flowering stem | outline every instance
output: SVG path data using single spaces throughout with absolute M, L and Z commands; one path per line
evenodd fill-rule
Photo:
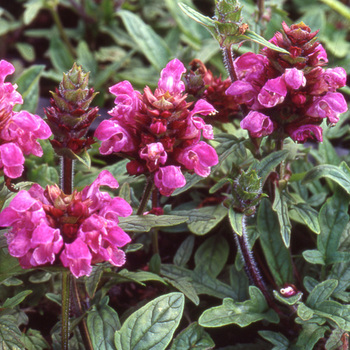
M 154 182 L 153 184 L 153 179 L 150 175 L 147 179 L 146 185 L 141 199 L 140 205 L 137 212 L 137 215 L 142 215 L 145 209 L 149 198 L 153 188 Z
M 273 300 L 273 299 L 267 289 L 255 260 L 247 237 L 246 222 L 246 217 L 244 214 L 242 221 L 242 234 L 240 237 L 238 234 L 234 233 L 235 240 L 238 247 L 239 248 L 244 262 L 246 274 L 247 274 L 250 281 L 257 287 L 258 287 L 263 294 L 269 306 L 275 310 L 279 315 L 281 312 L 276 305 Z
M 223 55 L 223 59 L 226 69 L 227 70 L 231 80 L 233 82 L 237 80 L 236 71 L 235 73 L 233 58 L 232 49 L 232 45 L 227 46 L 223 47 L 222 46 Z
M 62 272 L 62 311 L 61 309 L 62 315 L 62 320 L 61 349 L 64 350 L 68 350 L 69 348 L 69 336 L 70 332 L 69 327 L 70 302 L 70 273 L 69 271 L 66 271 Z
M 61 157 L 61 188 L 64 193 L 68 195 L 72 193 L 73 189 L 73 182 L 74 166 L 74 162 L 71 158 Z

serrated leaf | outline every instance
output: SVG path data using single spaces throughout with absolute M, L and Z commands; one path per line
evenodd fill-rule
M 317 248 L 324 256 L 325 264 L 331 263 L 332 257 L 337 251 L 342 233 L 343 233 L 349 221 L 348 209 L 349 203 L 349 197 L 341 191 L 336 191 L 334 195 L 330 198 L 327 201 L 322 207 L 319 214 L 319 219 L 321 230 L 321 232 L 317 238 Z
M 317 305 L 330 297 L 337 286 L 338 285 L 338 281 L 334 279 L 330 279 L 322 282 L 315 286 L 315 287 L 311 292 L 308 297 L 306 301 L 307 306 L 311 308 L 315 308 Z
M 255 170 L 257 171 L 257 174 L 261 179 L 263 183 L 272 170 L 276 167 L 283 161 L 288 157 L 289 151 L 287 150 L 279 150 L 281 151 L 274 152 L 265 157 L 255 166 Z
M 143 22 L 140 17 L 136 15 L 129 11 L 123 10 L 118 11 L 118 15 L 120 15 L 127 30 L 130 35 L 137 44 L 142 52 L 156 69 L 159 70 L 163 69 L 168 62 L 170 57 L 170 51 L 163 39 L 157 35 L 151 27 Z
M 182 242 L 175 254 L 173 261 L 175 265 L 180 266 L 185 266 L 189 260 L 192 254 L 194 245 L 195 239 L 193 235 L 190 235 Z
M 93 306 L 92 310 L 88 312 L 87 321 L 87 325 L 93 347 L 93 349 L 106 350 L 115 350 L 114 343 L 114 335 L 116 330 L 120 329 L 120 323 L 119 318 L 117 312 L 107 305 L 108 303 L 108 297 L 106 297 L 97 305 Z
M 318 234 L 320 233 L 320 227 L 318 217 L 318 212 L 306 203 L 298 203 L 296 204 L 291 206 L 291 210 L 289 212 L 293 220 L 293 215 L 297 217 L 299 220 L 299 222 L 302 222 L 314 232 Z
M 272 350 L 288 350 L 289 348 L 290 343 L 288 339 L 283 335 L 280 333 L 275 332 L 271 331 L 263 330 L 262 331 L 258 331 L 259 335 L 274 345 L 275 345 Z
M 200 269 L 202 273 L 207 273 L 213 277 L 217 277 L 224 267 L 226 263 L 229 253 L 229 246 L 225 238 L 220 235 L 216 235 L 209 238 L 203 243 L 200 246 L 197 250 L 194 257 L 196 267 L 194 271 L 195 273 Z
M 17 91 L 22 95 L 24 101 L 22 105 L 16 105 L 14 109 L 17 111 L 22 110 L 26 110 L 34 114 L 38 103 L 39 95 L 39 82 L 41 74 L 45 67 L 44 65 L 32 65 L 30 68 L 26 69 L 16 81 L 18 85 Z
M 129 316 L 120 329 L 115 334 L 115 345 L 117 350 L 164 350 L 170 342 L 182 316 L 184 305 L 184 297 L 182 293 L 170 293 L 159 297 L 153 300 Z
M 232 228 L 234 232 L 240 236 L 242 236 L 243 232 L 243 226 L 242 221 L 244 218 L 244 214 L 236 211 L 231 207 L 230 206 L 228 213 L 229 220 Z
M 214 219 L 193 222 L 188 225 L 189 228 L 191 232 L 197 235 L 201 236 L 206 234 L 209 232 L 217 225 L 222 221 L 227 214 L 227 208 L 221 205 L 216 205 L 218 206 L 209 206 L 198 209 L 202 214 L 206 214 L 209 216 L 214 217 Z
M 197 322 L 194 322 L 181 332 L 177 336 L 174 340 L 170 349 L 171 350 L 187 349 L 208 350 L 214 348 L 215 344 L 210 335 L 202 328 L 204 327 L 199 326 Z
M 94 296 L 98 285 L 103 273 L 103 266 L 99 265 L 95 265 L 97 266 L 93 266 L 92 271 L 90 275 L 85 277 L 85 285 L 86 291 L 91 300 Z
M 268 199 L 264 198 L 259 207 L 257 217 L 257 228 L 258 228 L 261 245 L 268 265 L 273 275 L 277 285 L 281 286 L 285 283 L 291 283 L 293 280 L 293 271 L 290 254 L 282 240 L 277 214 L 271 209 L 271 205 Z
M 242 327 L 248 326 L 250 324 L 264 319 L 272 323 L 276 323 L 280 320 L 278 316 L 273 310 L 268 308 L 266 301 L 261 291 L 256 286 L 250 286 L 249 289 L 250 300 L 242 302 L 235 302 L 233 299 L 225 298 L 221 306 L 211 308 L 205 311 L 200 317 L 198 321 L 201 326 L 206 327 L 219 327 L 231 324 L 236 324 Z
M 21 339 L 21 332 L 18 328 L 13 317 L 9 316 L 0 316 L 0 344 L 2 350 L 23 350 L 24 346 L 20 339 Z
M 342 168 L 342 164 L 338 167 L 333 165 L 325 164 L 323 165 L 319 165 L 314 167 L 307 172 L 302 182 L 304 184 L 308 182 L 316 180 L 322 177 L 325 177 L 332 180 L 338 184 L 350 195 L 350 175 Z
M 280 228 L 280 233 L 284 243 L 287 248 L 288 248 L 290 244 L 291 226 L 288 210 L 288 204 L 284 195 L 280 190 L 276 183 L 275 188 L 275 197 L 274 202 L 272 208 L 277 214 L 278 219 Z
M 149 232 L 152 228 L 157 227 L 163 227 L 174 226 L 186 222 L 188 219 L 188 217 L 172 215 L 164 215 L 158 216 L 150 214 L 144 216 L 136 215 L 132 215 L 128 217 L 119 217 L 120 222 L 119 225 L 123 230 L 133 232 Z

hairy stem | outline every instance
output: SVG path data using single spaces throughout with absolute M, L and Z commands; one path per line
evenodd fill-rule
M 70 273 L 69 271 L 66 271 L 62 272 L 62 307 L 61 311 L 62 317 L 61 340 L 61 349 L 64 350 L 68 350 L 69 348 L 69 341 L 70 327 L 69 323 L 70 305 Z
M 236 73 L 234 68 L 234 64 L 232 50 L 232 45 L 228 45 L 230 46 L 224 46 L 222 47 L 223 57 L 224 64 L 227 71 L 229 75 L 232 82 L 236 81 L 237 79 Z
M 252 283 L 257 287 L 258 287 L 263 294 L 269 306 L 275 310 L 278 314 L 282 313 L 274 302 L 274 300 L 270 294 L 262 278 L 262 276 L 256 263 L 248 240 L 246 226 L 246 217 L 244 214 L 242 221 L 242 236 L 237 235 L 239 234 L 234 233 L 235 240 L 238 247 L 241 253 L 244 262 L 246 274 L 247 274 L 250 281 Z
M 140 205 L 137 212 L 137 215 L 142 215 L 145 209 L 151 193 L 153 188 L 154 183 L 153 182 L 153 178 L 149 176 L 148 178 L 147 176 L 147 181 L 144 190 L 141 200 Z

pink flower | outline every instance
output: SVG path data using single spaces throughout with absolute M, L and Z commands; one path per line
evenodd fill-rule
M 154 177 L 154 181 L 161 194 L 166 196 L 170 196 L 176 188 L 180 188 L 184 186 L 186 182 L 185 178 L 181 171 L 181 168 L 178 166 L 169 165 L 169 166 L 159 168 L 159 170 L 155 173 Z
M 218 163 L 218 157 L 215 149 L 206 143 L 202 141 L 198 142 L 200 143 L 188 147 L 182 150 L 177 157 L 177 160 L 187 168 L 187 169 L 194 170 L 195 173 L 203 177 L 209 176 L 210 172 L 210 168 Z
M 24 155 L 33 154 L 40 157 L 43 153 L 42 148 L 36 139 L 46 139 L 50 137 L 52 133 L 47 124 L 43 121 L 41 117 L 32 114 L 24 110 L 17 112 L 13 112 L 14 105 L 23 103 L 22 96 L 16 91 L 17 85 L 3 82 L 8 74 L 13 74 L 15 70 L 12 64 L 2 59 L 0 62 L 0 151 L 0 168 L 4 170 L 5 175 L 11 178 L 16 178 L 21 176 L 23 171 Z
M 242 129 L 244 129 L 248 130 L 251 136 L 255 138 L 264 136 L 269 135 L 273 132 L 274 128 L 274 127 L 273 123 L 269 117 L 262 113 L 253 111 L 250 111 L 246 117 L 241 121 L 240 125 Z
M 277 78 L 268 80 L 261 90 L 258 96 L 258 100 L 262 106 L 269 108 L 273 107 L 283 102 L 285 97 L 287 94 L 287 88 L 283 78 L 278 76 Z
M 114 188 L 118 188 L 118 181 L 107 171 L 102 171 L 97 178 L 91 185 L 84 188 L 82 192 L 75 191 L 70 195 L 66 195 L 56 186 L 47 186 L 45 192 L 39 185 L 34 184 L 29 191 L 20 191 L 11 202 L 0 214 L 0 227 L 13 226 L 6 235 L 10 254 L 18 258 L 22 268 L 52 264 L 57 264 L 60 259 L 64 267 L 69 267 L 74 276 L 78 277 L 90 274 L 93 264 L 100 262 L 107 261 L 116 266 L 121 266 L 125 261 L 125 253 L 118 248 L 130 242 L 130 237 L 118 226 L 119 218 L 131 215 L 132 209 L 124 199 L 117 197 L 113 198 L 106 192 L 100 192 L 99 187 L 105 185 Z
M 327 92 L 327 94 L 316 99 L 314 101 L 307 111 L 307 115 L 312 117 L 319 118 L 327 118 L 329 123 L 334 124 L 338 122 L 339 118 L 339 114 L 343 113 L 347 111 L 347 104 L 345 100 L 343 95 L 340 93 Z
M 287 131 L 293 140 L 298 142 L 303 143 L 309 139 L 315 138 L 317 141 L 321 142 L 323 141 L 322 132 L 322 128 L 317 125 L 307 124 L 297 127 L 291 127 L 287 129 Z
M 157 88 L 152 92 L 150 88 L 146 86 L 142 94 L 135 91 L 129 82 L 124 81 L 113 86 L 110 91 L 116 95 L 115 101 L 116 105 L 110 112 L 112 119 L 101 123 L 95 133 L 95 137 L 102 141 L 100 149 L 101 154 L 117 153 L 131 159 L 126 168 L 130 175 L 140 175 L 153 176 L 156 185 L 162 194 L 169 195 L 177 188 L 186 184 L 182 171 L 188 170 L 193 171 L 194 167 L 188 168 L 189 162 L 179 162 L 177 155 L 190 146 L 196 149 L 203 146 L 195 146 L 203 143 L 202 138 L 213 139 L 213 129 L 211 125 L 205 123 L 202 117 L 216 113 L 214 107 L 203 99 L 197 101 L 193 107 L 192 102 L 186 101 L 185 86 L 181 76 L 186 72 L 185 67 L 177 58 L 168 63 L 161 73 Z M 204 176 L 208 176 L 209 171 L 197 171 Z M 210 158 L 212 158 L 213 149 L 210 147 Z M 174 179 L 173 183 L 168 179 Z

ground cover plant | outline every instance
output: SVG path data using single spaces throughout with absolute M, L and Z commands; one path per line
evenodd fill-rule
M 348 88 L 346 84 L 349 69 L 348 49 L 350 9 L 340 1 L 254 1 L 218 0 L 209 1 L 16 0 L 0 8 L 0 228 L 0 341 L 1 349 L 115 349 L 119 350 L 236 349 L 348 349 L 350 324 L 350 234 L 349 213 L 350 193 Z

